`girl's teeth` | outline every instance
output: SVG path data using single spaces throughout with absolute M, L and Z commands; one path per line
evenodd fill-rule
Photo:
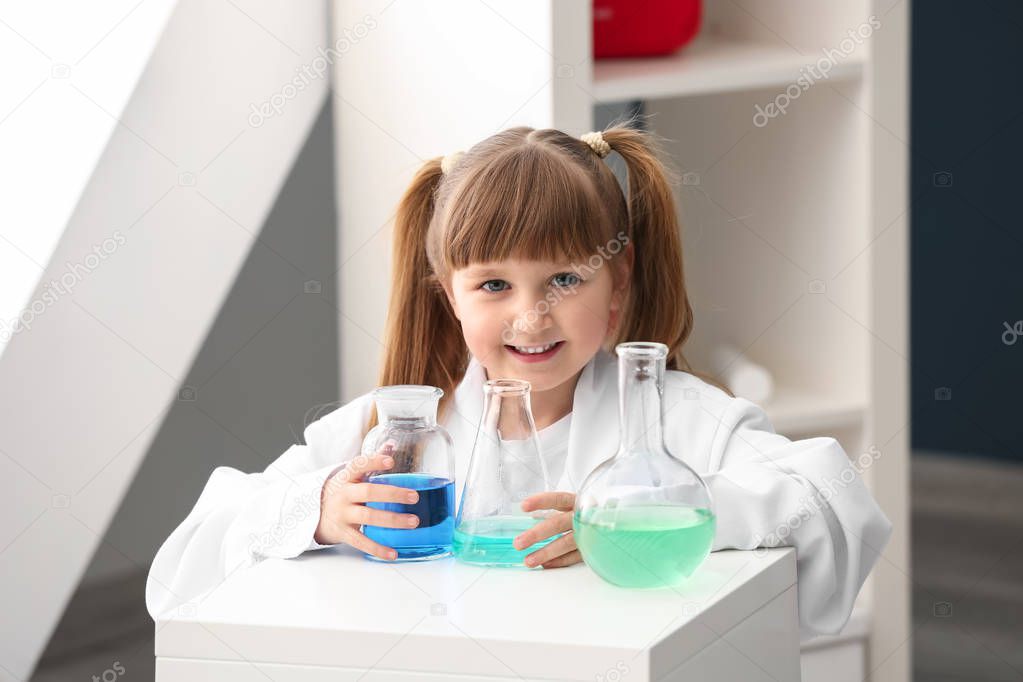
M 513 346 L 518 352 L 528 354 L 536 354 L 545 352 L 553 348 L 557 343 L 553 343 L 545 346 L 533 347 Z

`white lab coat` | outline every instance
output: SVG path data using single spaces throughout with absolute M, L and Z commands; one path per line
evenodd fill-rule
M 821 437 L 792 441 L 775 433 L 764 411 L 746 399 L 734 398 L 689 373 L 668 370 L 664 382 L 664 438 L 667 448 L 701 475 L 709 487 L 718 518 L 713 549 L 790 545 L 797 548 L 798 609 L 802 636 L 838 632 L 847 621 L 857 594 L 891 535 L 892 526 L 867 489 L 846 453 L 833 437 Z M 161 546 L 151 568 L 146 590 L 147 608 L 153 617 L 200 597 L 218 586 L 228 575 L 269 557 L 290 558 L 320 546 L 312 540 L 319 516 L 320 491 L 327 476 L 342 462 L 357 456 L 373 402 L 369 392 L 307 426 L 304 445 L 293 445 L 262 473 L 246 474 L 226 466 L 215 469 L 192 511 Z M 615 355 L 602 350 L 585 366 L 575 389 L 567 458 L 557 489 L 576 492 L 590 471 L 615 453 L 619 442 L 617 364 Z M 456 447 L 456 500 L 460 500 L 482 407 L 484 369 L 473 357 L 456 391 L 453 407 L 442 420 Z

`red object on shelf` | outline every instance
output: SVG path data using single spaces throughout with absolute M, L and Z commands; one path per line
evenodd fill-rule
M 702 0 L 593 0 L 593 46 L 595 59 L 614 57 L 640 57 L 671 54 L 692 40 L 700 27 L 702 11 Z

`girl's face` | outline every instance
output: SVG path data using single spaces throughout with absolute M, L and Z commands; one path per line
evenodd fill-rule
M 469 350 L 486 369 L 488 378 L 512 378 L 530 381 L 534 393 L 550 390 L 574 378 L 599 349 L 617 322 L 624 297 L 623 285 L 628 276 L 606 260 L 594 269 L 589 263 L 553 262 L 510 259 L 505 261 L 474 264 L 452 272 L 448 295 Z

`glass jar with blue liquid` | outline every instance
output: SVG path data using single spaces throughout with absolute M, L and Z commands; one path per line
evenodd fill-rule
M 397 557 L 392 562 L 405 562 L 437 559 L 451 555 L 455 508 L 453 442 L 447 431 L 437 423 L 439 401 L 444 394 L 440 388 L 420 385 L 397 385 L 378 388 L 373 393 L 379 422 L 366 436 L 362 445 L 362 455 L 373 455 L 388 441 L 392 441 L 394 465 L 386 471 L 372 472 L 365 478 L 367 482 L 409 488 L 417 491 L 420 497 L 416 503 L 366 502 L 367 507 L 405 514 L 415 514 L 420 521 L 416 527 L 409 529 L 364 525 L 361 530 L 367 537 L 396 551 Z M 377 557 L 364 552 L 365 558 L 382 561 Z

